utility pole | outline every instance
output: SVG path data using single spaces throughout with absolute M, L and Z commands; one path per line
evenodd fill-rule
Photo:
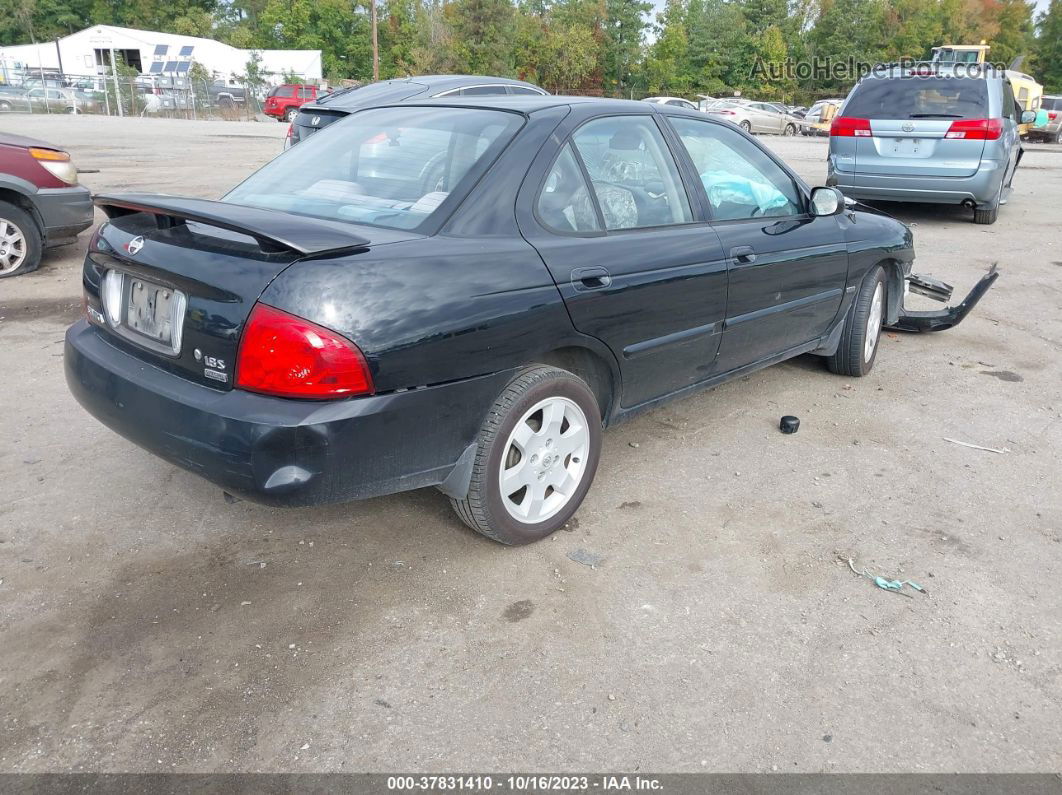
M 373 82 L 379 81 L 379 60 L 378 37 L 378 28 L 377 5 L 376 0 L 370 0 L 371 6 L 371 19 L 372 41 L 373 63 Z

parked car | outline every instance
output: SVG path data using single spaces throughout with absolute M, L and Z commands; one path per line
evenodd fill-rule
M 85 92 L 69 88 L 48 88 L 36 87 L 28 90 L 25 95 L 32 112 L 39 113 L 62 113 L 73 114 L 97 111 L 97 102 L 93 96 Z
M 931 330 L 957 324 L 996 277 L 992 272 L 957 309 L 914 315 L 903 306 L 914 253 L 910 229 L 880 212 L 847 203 L 837 188 L 809 188 L 790 168 L 743 131 L 694 111 L 640 102 L 563 97 L 465 97 L 365 109 L 274 159 L 218 201 L 145 194 L 100 195 L 95 200 L 109 217 L 91 240 L 83 271 L 87 317 L 68 330 L 64 357 L 69 388 L 87 411 L 136 443 L 232 492 L 275 505 L 310 505 L 438 485 L 467 525 L 498 542 L 520 545 L 560 529 L 585 497 L 598 466 L 603 426 L 799 354 L 817 352 L 834 372 L 861 377 L 874 367 L 882 325 Z
M 16 87 L 7 85 L 0 85 L 0 112 L 28 111 L 31 107 L 29 101 L 26 96 L 26 90 L 20 87 Z
M 544 90 L 530 83 L 506 78 L 472 75 L 429 75 L 384 81 L 338 90 L 316 102 L 303 105 L 289 129 L 284 146 L 287 148 L 303 140 L 319 130 L 357 110 L 370 106 L 437 97 L 509 95 L 516 96 L 535 96 L 548 95 Z
M 318 87 L 310 84 L 284 84 L 270 89 L 263 105 L 263 112 L 267 115 L 275 118 L 279 121 L 293 122 L 300 106 L 308 102 L 312 102 L 318 98 Z
M 1047 117 L 1047 124 L 1039 128 L 1034 127 L 1030 130 L 1029 137 L 1062 145 L 1062 96 L 1054 95 L 1043 95 L 1040 109 L 1045 112 Z M 0 103 L 2 103 L 2 95 L 0 95 Z
M 0 132 L 0 279 L 34 271 L 38 267 L 43 249 L 74 242 L 77 234 L 92 224 L 93 207 L 88 190 L 78 184 L 78 175 L 68 153 L 50 144 L 34 139 Z
M 819 100 L 810 107 L 802 120 L 801 127 L 801 134 L 805 136 L 828 136 L 833 119 L 844 102 L 843 98 Z
M 855 87 L 831 125 L 827 184 L 839 187 L 848 195 L 862 199 L 959 204 L 973 209 L 975 223 L 992 224 L 997 220 L 999 207 L 1007 202 L 1021 154 L 1018 124 L 1032 121 L 1036 114 L 1021 110 L 1003 73 L 991 68 L 960 76 L 941 66 L 934 75 L 902 69 L 865 77 Z
M 243 105 L 246 101 L 246 89 L 234 81 L 227 81 L 223 79 L 216 79 L 208 88 L 210 104 L 217 107 L 228 108 L 237 105 Z
M 732 122 L 747 132 L 754 133 L 780 134 L 787 136 L 796 135 L 799 121 L 787 113 L 782 105 L 751 100 L 733 99 L 728 101 L 716 103 L 708 107 L 705 112 Z
M 642 101 L 694 110 L 698 110 L 698 106 L 694 102 L 677 97 L 662 96 L 660 97 L 652 97 L 646 98 Z

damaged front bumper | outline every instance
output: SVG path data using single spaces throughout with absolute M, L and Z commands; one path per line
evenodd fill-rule
M 999 276 L 996 263 L 989 270 L 974 287 L 962 302 L 952 307 L 934 311 L 913 311 L 906 308 L 902 302 L 897 320 L 886 327 L 891 329 L 914 332 L 932 332 L 946 330 L 958 325 L 976 305 Z M 942 302 L 946 302 L 951 298 L 953 287 L 939 280 L 917 274 L 909 274 L 906 279 L 909 290 Z

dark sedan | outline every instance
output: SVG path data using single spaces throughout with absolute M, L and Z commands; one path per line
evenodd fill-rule
M 338 90 L 315 102 L 303 105 L 291 124 L 285 143 L 285 148 L 300 142 L 319 130 L 356 111 L 371 107 L 432 98 L 455 98 L 461 96 L 544 96 L 548 93 L 531 83 L 502 77 L 471 75 L 426 75 L 375 82 L 370 84 Z
M 957 324 L 996 276 L 990 273 L 963 304 L 951 310 L 913 314 L 904 308 L 905 284 L 947 300 L 948 286 L 910 273 L 914 253 L 909 228 L 880 213 L 848 203 L 836 188 L 809 189 L 786 165 L 735 126 L 673 107 L 610 99 L 513 98 L 441 101 L 364 110 L 270 162 L 218 202 L 141 194 L 96 197 L 109 218 L 91 242 L 83 273 L 87 316 L 67 333 L 65 363 L 69 387 L 86 409 L 127 438 L 231 491 L 271 504 L 310 505 L 437 485 L 469 526 L 498 541 L 514 545 L 542 538 L 565 524 L 585 497 L 598 465 L 603 427 L 663 403 L 806 352 L 822 355 L 833 372 L 862 377 L 874 367 L 882 325 L 931 331 Z

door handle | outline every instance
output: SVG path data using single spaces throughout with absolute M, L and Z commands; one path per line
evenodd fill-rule
M 739 246 L 730 249 L 730 256 L 735 262 L 743 264 L 750 264 L 755 262 L 756 256 L 754 249 L 750 246 Z
M 576 290 L 580 291 L 602 289 L 609 287 L 612 282 L 612 278 L 606 269 L 601 267 L 575 268 L 571 273 L 571 281 Z

